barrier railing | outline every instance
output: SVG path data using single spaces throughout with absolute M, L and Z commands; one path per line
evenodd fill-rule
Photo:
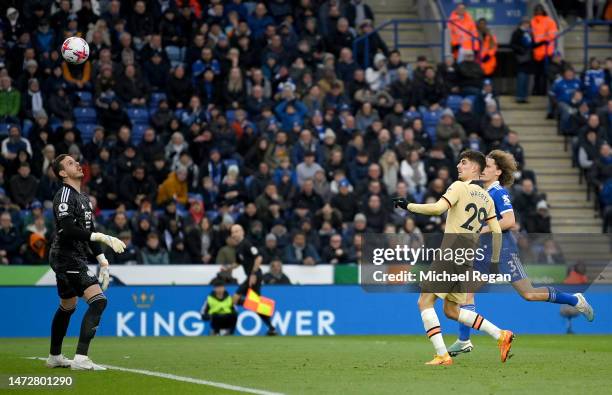
M 585 70 L 588 66 L 589 56 L 589 49 L 612 49 L 612 43 L 604 44 L 591 44 L 589 39 L 590 33 L 590 27 L 597 25 L 612 25 L 612 21 L 591 19 L 589 20 L 585 19 L 585 20 L 575 22 L 560 32 L 555 37 L 555 51 L 560 48 L 559 42 L 562 37 L 580 27 L 583 29 L 583 66 Z
M 356 38 L 353 43 L 353 52 L 355 55 L 359 54 L 364 58 L 356 58 L 358 62 L 366 69 L 370 64 L 370 37 L 392 25 L 393 37 L 393 48 L 440 48 L 441 59 L 444 59 L 445 52 L 446 35 L 449 23 L 451 24 L 471 37 L 473 48 L 476 41 L 481 45 L 481 40 L 479 36 L 474 34 L 452 20 L 442 19 L 393 19 L 385 22 L 377 27 L 371 32 L 363 36 Z M 428 43 L 402 43 L 399 41 L 400 37 L 399 25 L 413 25 L 415 24 L 424 24 L 428 25 L 437 24 L 441 24 L 440 33 L 440 38 L 438 42 Z M 358 50 L 361 43 L 363 43 L 363 53 L 359 53 Z

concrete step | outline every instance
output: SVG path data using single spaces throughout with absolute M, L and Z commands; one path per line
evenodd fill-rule
M 416 12 L 417 12 L 416 8 L 411 4 L 405 0 L 366 0 L 367 4 L 371 7 L 378 21 L 380 21 L 379 14 L 383 12 L 387 13 L 391 13 L 396 12 L 402 14 L 406 13 L 411 14 L 416 18 L 417 16 Z
M 561 216 L 565 218 L 590 218 L 594 220 L 599 219 L 595 211 L 591 208 L 563 208 L 551 207 L 549 210 L 552 217 L 557 218 Z
M 580 218 L 572 218 L 554 217 L 551 222 L 556 225 L 571 225 L 582 226 L 584 225 L 589 226 L 593 224 L 595 219 L 586 217 Z
M 425 38 L 422 31 L 398 31 L 398 44 L 407 43 L 412 43 L 425 42 Z M 389 45 L 393 46 L 394 42 L 394 34 L 393 30 L 385 30 L 379 32 L 382 39 Z M 422 50 L 427 50 L 426 48 Z
M 552 169 L 574 170 L 571 165 L 571 159 L 567 158 L 555 158 L 547 159 L 527 157 L 526 160 L 530 168 L 537 169 L 547 169 L 554 168 Z M 529 152 L 527 148 L 525 152 Z
M 423 55 L 427 57 L 427 59 L 433 59 L 433 50 L 437 50 L 437 48 L 432 49 L 430 48 L 399 48 L 402 60 L 411 63 L 415 63 L 418 57 Z M 393 43 L 386 42 L 391 48 Z
M 542 179 L 538 179 L 538 190 L 545 193 L 556 192 L 562 193 L 567 191 L 568 192 L 580 192 L 585 194 L 586 197 L 586 193 L 583 185 L 579 185 L 578 183 L 564 182 L 562 181 L 554 184 L 550 181 L 546 182 Z
M 526 160 L 537 159 L 535 158 L 541 159 L 545 158 L 552 159 L 558 159 L 569 160 L 567 157 L 567 153 L 563 151 L 562 145 L 551 150 L 547 150 L 544 148 L 534 149 L 530 149 L 527 154 L 525 158 Z M 571 159 L 570 162 L 571 164 Z
M 538 143 L 547 143 L 556 144 L 560 147 L 562 147 L 564 142 L 563 136 L 556 135 L 540 134 L 535 132 L 530 129 L 518 129 L 519 136 L 521 143 L 525 144 Z
M 551 227 L 553 233 L 566 233 L 573 234 L 596 233 L 601 233 L 601 226 L 594 224 L 589 226 L 585 225 L 576 226 L 572 225 L 567 225 L 561 224 L 557 225 L 553 223 Z

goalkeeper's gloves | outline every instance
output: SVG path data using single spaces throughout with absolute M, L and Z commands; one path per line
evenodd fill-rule
M 98 281 L 101 285 L 102 292 L 108 288 L 110 280 L 109 265 L 108 261 L 104 255 L 105 254 L 101 254 L 96 257 L 99 263 L 100 267 Z
M 405 210 L 408 210 L 408 205 L 409 203 L 407 199 L 402 197 L 393 197 L 392 200 L 395 208 L 401 208 Z
M 91 234 L 90 240 L 92 241 L 99 242 L 103 243 L 112 248 L 115 253 L 123 253 L 126 247 L 124 243 L 119 239 L 115 237 L 97 232 Z

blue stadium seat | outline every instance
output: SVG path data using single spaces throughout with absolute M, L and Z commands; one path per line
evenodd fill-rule
M 167 98 L 166 94 L 162 92 L 156 92 L 151 94 L 149 102 L 149 107 L 153 109 L 157 109 L 159 102 L 163 100 L 166 100 Z
M 422 118 L 422 116 L 420 112 L 416 111 L 405 111 L 404 115 L 405 115 L 406 118 L 412 121 L 413 120 L 418 118 Z
M 228 166 L 234 165 L 239 166 L 239 164 L 238 160 L 234 159 L 227 159 L 223 160 L 223 162 L 224 166 L 225 164 L 226 169 L 230 167 Z
M 447 106 L 455 113 L 457 113 L 460 108 L 463 97 L 459 95 L 449 95 L 446 102 Z
M 23 122 L 22 132 L 22 136 L 26 138 L 29 138 L 29 133 L 33 126 L 33 122 L 32 121 L 28 119 L 24 119 Z
M 138 123 L 133 125 L 131 138 L 132 144 L 137 145 L 142 141 L 142 138 L 146 129 L 150 127 L 150 125 L 146 124 L 140 124 Z
M 144 124 L 148 123 L 149 119 L 149 112 L 146 108 L 136 107 L 132 107 L 127 109 L 128 118 L 129 117 L 133 124 Z
M 97 114 L 95 108 L 91 107 L 76 107 L 73 112 L 75 118 L 77 123 L 95 123 L 97 120 Z
M 472 104 L 474 104 L 476 100 L 477 96 L 475 95 L 468 95 L 463 98 L 470 100 Z
M 234 110 L 227 110 L 226 113 L 226 118 L 228 123 L 230 123 L 234 121 L 235 119 L 236 111 Z
M 214 210 L 208 210 L 207 212 L 206 210 L 206 215 L 209 219 L 211 222 L 215 220 L 219 215 L 218 211 Z
M 51 129 L 55 132 L 62 124 L 61 120 L 52 117 L 49 122 Z
M 183 62 L 182 54 L 180 48 L 175 46 L 166 46 L 165 49 L 167 55 L 172 67 L 175 67 Z
M 89 143 L 92 139 L 95 133 L 95 129 L 97 125 L 92 123 L 78 123 L 77 122 L 76 127 L 81 133 L 81 137 L 84 144 L 85 144 Z
M 433 143 L 435 143 L 436 133 L 436 127 L 439 121 L 441 114 L 442 110 L 441 109 L 437 111 L 431 111 L 427 110 L 423 112 L 423 121 L 424 127 L 426 131 L 430 137 Z
M 92 94 L 88 91 L 76 91 L 74 93 L 78 101 L 81 106 L 89 106 L 93 105 L 93 99 Z
M 0 123 L 0 135 L 3 136 L 8 135 L 8 131 L 9 131 L 10 124 L 6 123 Z

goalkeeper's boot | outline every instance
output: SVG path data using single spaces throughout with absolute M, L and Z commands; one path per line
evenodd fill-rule
M 468 353 L 472 351 L 474 347 L 470 340 L 469 339 L 465 341 L 460 340 L 456 340 L 448 349 L 448 352 L 451 357 L 459 356 L 457 355 L 464 353 Z
M 594 320 L 594 311 L 582 293 L 577 293 L 573 295 L 578 298 L 578 302 L 575 307 L 590 323 Z
M 447 353 L 443 355 L 435 355 L 433 359 L 430 361 L 425 363 L 425 365 L 437 365 L 448 366 L 453 364 L 453 361 L 449 353 Z
M 71 367 L 72 361 L 61 354 L 59 355 L 51 355 L 51 353 L 46 361 L 46 366 L 50 368 L 66 368 Z
M 82 355 L 76 355 L 71 366 L 72 370 L 90 370 L 101 371 L 108 369 L 100 365 L 95 364 L 89 357 Z
M 506 362 L 509 357 L 511 356 L 510 352 L 512 343 L 515 337 L 512 331 L 506 330 L 502 330 L 500 338 L 498 340 L 498 346 L 500 350 L 501 362 Z

